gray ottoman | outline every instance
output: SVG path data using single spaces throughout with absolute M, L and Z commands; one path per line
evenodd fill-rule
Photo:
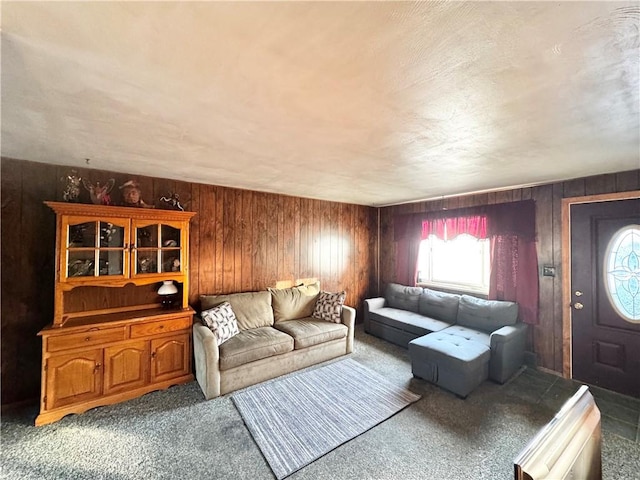
M 413 375 L 433 383 L 464 398 L 479 385 L 488 378 L 488 368 L 490 356 L 490 348 L 481 343 L 442 331 L 432 333 L 412 340 L 409 344 L 409 353 L 411 361 Z

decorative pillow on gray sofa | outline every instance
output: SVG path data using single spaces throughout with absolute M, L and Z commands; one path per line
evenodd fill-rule
M 389 283 L 385 291 L 385 295 L 384 296 L 389 307 L 415 312 L 417 313 L 420 295 L 422 294 L 423 289 L 420 287 L 410 287 L 394 283 Z
M 460 295 L 431 290 L 425 287 L 423 292 L 419 299 L 419 313 L 428 317 L 440 320 L 449 323 L 456 323 L 459 305 Z
M 457 320 L 457 324 L 482 330 L 487 332 L 491 332 L 507 325 L 513 325 L 517 322 L 518 314 L 518 304 L 513 302 L 481 299 L 463 294 L 460 298 Z

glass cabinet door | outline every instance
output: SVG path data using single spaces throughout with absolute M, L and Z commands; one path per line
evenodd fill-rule
M 96 277 L 122 277 L 127 275 L 128 246 L 126 242 L 128 221 L 120 219 L 90 219 L 79 217 L 69 217 L 65 226 L 65 252 L 61 268 L 62 278 L 68 281 L 75 281 L 92 280 Z
M 133 275 L 145 275 L 172 272 L 183 273 L 182 264 L 181 225 L 170 223 L 145 223 L 137 221 L 134 224 L 134 246 Z

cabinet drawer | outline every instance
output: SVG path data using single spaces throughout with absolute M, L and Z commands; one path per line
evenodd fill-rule
M 47 340 L 47 352 L 54 352 L 68 349 L 88 346 L 101 345 L 105 343 L 121 341 L 126 338 L 126 332 L 124 327 L 100 330 L 98 329 L 91 329 L 85 332 L 63 335 L 50 336 Z
M 187 316 L 178 318 L 134 325 L 131 326 L 130 338 L 135 338 L 145 336 L 171 332 L 187 329 L 191 326 L 192 322 L 191 316 Z

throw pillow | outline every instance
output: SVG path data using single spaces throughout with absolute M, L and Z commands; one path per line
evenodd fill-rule
M 341 313 L 347 293 L 344 291 L 337 293 L 332 293 L 321 291 L 317 300 L 315 306 L 312 316 L 315 318 L 336 323 L 341 323 Z
M 218 346 L 227 340 L 239 333 L 237 320 L 229 302 L 223 302 L 221 304 L 202 312 L 201 317 L 204 324 L 211 329 L 216 338 Z

